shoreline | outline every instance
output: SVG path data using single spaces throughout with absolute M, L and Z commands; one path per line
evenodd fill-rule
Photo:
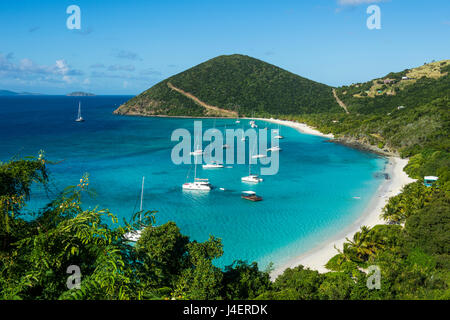
M 390 198 L 400 193 L 405 185 L 415 181 L 415 180 L 407 176 L 403 169 L 407 164 L 409 159 L 402 159 L 398 157 L 388 157 L 389 161 L 384 172 L 389 174 L 390 179 L 384 180 L 370 200 L 363 213 L 353 224 L 338 234 L 326 240 L 321 244 L 298 256 L 290 259 L 287 263 L 275 269 L 270 275 L 273 280 L 284 272 L 285 269 L 294 267 L 301 265 L 312 270 L 316 270 L 320 273 L 330 272 L 324 265 L 334 256 L 338 253 L 334 247 L 341 249 L 347 238 L 352 239 L 354 234 L 360 230 L 361 226 L 365 226 L 372 227 L 379 224 L 385 224 L 386 222 L 380 218 L 383 208 Z
M 339 143 L 347 146 L 378 154 L 389 160 L 383 172 L 388 174 L 390 179 L 385 179 L 380 185 L 369 201 L 359 218 L 342 231 L 325 240 L 317 246 L 295 257 L 290 258 L 287 262 L 273 270 L 270 275 L 271 279 L 274 280 L 288 268 L 292 268 L 301 265 L 312 270 L 316 270 L 320 273 L 330 272 L 324 266 L 330 259 L 338 253 L 334 247 L 341 249 L 347 238 L 352 239 L 354 234 L 360 230 L 361 226 L 366 226 L 370 228 L 376 225 L 387 223 L 380 218 L 382 210 L 390 198 L 401 193 L 404 186 L 416 180 L 409 177 L 403 170 L 408 163 L 409 159 L 402 159 L 395 154 L 380 151 L 361 146 L 357 141 L 351 144 L 341 141 L 332 134 L 324 134 L 318 130 L 304 123 L 293 121 L 270 118 L 252 118 L 244 117 L 239 120 L 260 120 L 293 128 L 301 133 L 318 136 L 329 139 L 333 142 Z M 214 118 L 219 119 L 233 119 L 225 117 L 204 117 L 176 116 L 134 115 L 137 116 L 152 117 L 175 118 L 208 119 Z
M 125 114 L 117 113 L 116 110 L 112 112 L 114 115 L 125 116 L 145 117 L 150 118 L 152 117 L 157 118 L 171 118 L 178 119 L 176 118 L 187 119 L 227 119 L 252 120 L 256 120 L 269 122 L 286 126 L 296 129 L 301 133 L 319 136 L 331 139 L 335 138 L 333 134 L 324 134 L 318 130 L 304 123 L 297 122 L 286 120 L 282 120 L 271 118 L 253 118 L 245 117 L 239 118 L 221 117 L 203 116 L 205 117 L 193 116 L 180 116 L 158 115 L 153 115 L 137 114 L 131 113 Z
M 254 118 L 255 120 L 259 120 L 286 126 L 296 129 L 300 132 L 306 134 L 312 135 L 319 136 L 331 139 L 335 139 L 333 134 L 325 134 L 314 128 L 304 123 L 297 122 L 286 120 L 282 120 L 271 118 L 270 119 L 264 118 Z

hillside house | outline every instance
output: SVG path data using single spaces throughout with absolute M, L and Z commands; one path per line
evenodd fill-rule
M 438 177 L 434 176 L 425 176 L 424 179 L 424 185 L 428 187 L 430 187 L 434 185 L 438 179 Z

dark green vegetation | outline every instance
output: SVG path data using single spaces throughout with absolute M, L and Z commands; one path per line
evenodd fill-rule
M 272 283 L 268 271 L 261 271 L 256 263 L 238 261 L 223 269 L 215 267 L 212 261 L 223 254 L 221 240 L 211 236 L 207 242 L 198 243 L 181 234 L 179 228 L 172 222 L 156 227 L 152 226 L 155 212 L 144 212 L 140 223 L 123 222 L 120 226 L 114 215 L 106 209 L 83 210 L 80 197 L 89 191 L 89 179 L 85 175 L 77 186 L 68 187 L 45 207 L 33 213 L 32 219 L 24 219 L 24 207 L 32 195 L 30 189 L 33 183 L 46 188 L 49 180 L 47 162 L 42 155 L 37 158 L 14 160 L 0 164 L 0 299 L 384 299 L 450 299 L 449 258 L 450 231 L 449 206 L 449 193 L 439 188 L 425 188 L 418 182 L 407 188 L 398 200 L 391 200 L 385 212 L 387 218 L 405 222 L 405 227 L 398 225 L 380 225 L 370 229 L 364 227 L 345 243 L 343 250 L 329 261 L 327 267 L 332 271 L 322 274 L 300 266 L 287 270 Z M 378 265 L 381 271 L 381 289 L 369 289 L 366 285 L 370 275 L 365 273 L 370 265 Z M 124 240 L 124 233 L 142 226 L 146 226 L 138 242 L 133 246 Z M 73 284 L 68 267 L 76 265 L 81 271 L 80 288 L 68 289 L 67 284 Z
M 205 103 L 222 109 L 235 111 L 241 116 L 280 114 L 316 113 L 331 110 L 339 111 L 340 109 L 333 96 L 331 87 L 304 78 L 262 61 L 243 55 L 218 56 L 161 82 L 146 91 L 135 97 L 119 108 L 117 112 L 121 114 L 161 115 L 180 116 L 204 116 L 209 115 L 208 110 L 193 101 L 182 94 L 170 88 L 169 83 L 178 88 L 193 95 Z
M 339 97 L 348 107 L 350 114 L 330 112 L 312 115 L 290 116 L 285 118 L 301 121 L 317 127 L 321 131 L 325 133 L 333 133 L 340 141 L 355 141 L 362 145 L 368 145 L 383 151 L 388 151 L 399 154 L 403 157 L 410 157 L 410 161 L 405 171 L 414 178 L 421 178 L 425 175 L 437 175 L 441 177 L 441 186 L 448 189 L 450 158 L 450 63 L 445 63 L 440 68 L 441 76 L 437 78 L 423 77 L 405 85 L 394 95 L 378 95 L 374 97 L 357 97 L 353 95 L 363 92 L 372 85 L 372 81 L 365 83 L 341 87 L 336 90 Z

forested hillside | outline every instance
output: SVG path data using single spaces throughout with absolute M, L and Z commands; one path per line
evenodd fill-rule
M 167 79 L 161 82 L 122 105 L 115 112 L 121 114 L 161 115 L 178 116 L 204 116 L 209 115 L 206 109 L 175 90 L 171 89 L 171 85 L 191 94 L 206 104 L 226 110 L 234 111 L 241 116 L 264 116 L 272 114 L 294 114 L 338 111 L 339 107 L 332 94 L 332 88 L 324 84 L 318 83 L 291 73 L 275 66 L 247 56 L 237 55 L 219 56 Z M 222 116 L 218 112 L 215 116 Z

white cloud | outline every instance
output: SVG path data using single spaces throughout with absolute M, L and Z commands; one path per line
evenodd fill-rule
M 30 59 L 26 58 L 22 59 L 17 63 L 11 60 L 11 58 L 0 53 L 0 77 L 8 78 L 12 78 L 16 80 L 34 80 L 43 81 L 72 83 L 74 80 L 71 76 L 78 76 L 83 74 L 83 72 L 79 70 L 73 69 L 69 66 L 65 60 L 61 59 L 55 61 L 55 64 L 51 65 L 39 65 L 35 63 Z
M 389 0 L 338 0 L 338 4 L 342 6 L 355 6 L 363 4 L 378 3 L 387 1 Z
M 69 72 L 69 68 L 67 64 L 64 60 L 57 60 L 55 64 L 56 69 L 55 67 L 57 73 L 64 75 L 65 75 Z

